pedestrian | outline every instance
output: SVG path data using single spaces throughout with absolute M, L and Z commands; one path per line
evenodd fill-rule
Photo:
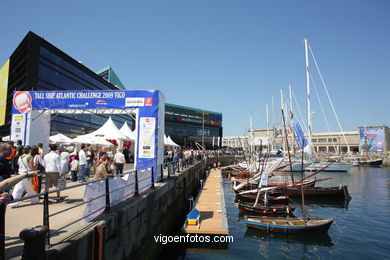
M 95 172 L 94 180 L 104 179 L 111 175 L 107 172 L 107 168 L 110 162 L 110 157 L 109 157 L 106 155 L 105 155 L 101 158 L 101 162 L 99 165 L 96 169 L 96 174 Z
M 26 146 L 19 152 L 21 153 L 18 159 L 18 173 L 19 175 L 23 175 L 30 171 L 35 171 L 35 167 L 33 163 L 33 158 L 30 154 L 31 150 L 31 146 Z M 16 184 L 13 190 L 12 195 L 14 199 L 18 199 L 22 197 L 25 191 L 27 196 L 31 196 L 37 193 L 34 191 L 32 182 L 31 178 L 25 178 Z M 39 197 L 36 197 L 31 199 L 31 204 L 35 204 L 39 202 Z M 16 207 L 19 205 L 19 201 L 14 203 L 10 204 L 10 207 Z
M 38 143 L 38 145 L 39 155 L 43 158 L 44 158 L 43 143 Z
M 0 145 L 0 181 L 2 181 L 10 177 L 14 172 L 10 163 L 7 157 L 9 157 L 12 152 L 12 148 L 10 144 L 9 143 L 1 142 Z
M 55 186 L 58 190 L 61 186 L 59 186 L 59 182 L 61 170 L 60 156 L 57 153 L 57 145 L 55 144 L 50 144 L 49 147 L 50 152 L 44 156 L 44 160 L 46 175 L 45 193 L 46 192 L 48 192 L 51 187 Z M 58 202 L 64 199 L 60 197 L 60 191 L 57 191 L 57 196 L 56 201 Z
M 119 148 L 118 148 L 113 160 L 115 164 L 116 171 L 116 175 L 118 175 L 123 174 L 123 170 L 125 162 L 125 158 L 124 155 Z
M 32 178 L 33 182 L 33 186 L 34 190 L 36 193 L 40 193 L 41 192 L 42 182 L 42 176 L 45 172 L 45 165 L 43 159 L 39 153 L 39 149 L 38 146 L 33 146 L 31 150 L 31 155 L 33 158 L 33 163 L 36 170 L 39 170 L 39 175 L 35 176 Z
M 72 181 L 75 182 L 77 181 L 77 173 L 79 169 L 79 159 L 78 155 L 75 155 L 74 158 L 71 163 L 71 173 Z
M 81 182 L 85 182 L 85 173 L 87 165 L 87 159 L 85 151 L 86 149 L 86 145 L 82 143 L 81 148 L 78 154 L 79 160 L 79 164 L 78 181 Z
M 86 168 L 85 172 L 85 176 L 89 177 L 90 176 L 91 168 L 93 164 L 93 162 L 95 155 L 93 150 L 90 144 L 87 144 L 86 154 L 87 160 Z
M 69 173 L 69 165 L 70 155 L 68 151 L 62 146 L 60 148 L 60 157 L 61 173 L 65 173 L 65 174 Z

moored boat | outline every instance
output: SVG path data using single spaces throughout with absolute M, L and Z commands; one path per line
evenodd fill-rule
M 249 228 L 253 228 L 269 232 L 290 233 L 304 233 L 323 232 L 327 232 L 333 222 L 333 219 L 311 218 L 306 219 L 298 218 L 272 217 L 263 217 L 245 216 L 245 223 Z
M 264 205 L 260 204 L 254 205 L 251 203 L 240 202 L 238 205 L 239 211 L 243 213 L 254 213 L 267 216 L 292 216 L 295 209 L 296 208 L 292 206 L 280 205 Z
M 304 187 L 303 190 L 304 196 L 310 198 L 314 198 L 312 197 L 319 198 L 336 198 L 351 199 L 351 195 L 350 197 L 347 186 L 341 186 L 337 187 Z M 286 187 L 284 188 L 279 188 L 275 191 L 287 196 L 291 197 L 300 198 L 301 196 L 301 191 L 300 187 Z

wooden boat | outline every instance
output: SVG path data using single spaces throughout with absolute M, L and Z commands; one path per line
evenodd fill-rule
M 255 206 L 251 203 L 240 202 L 238 205 L 239 211 L 242 213 L 254 213 L 267 216 L 292 216 L 295 209 L 296 208 L 292 206 L 278 205 L 266 205 L 258 204 Z
M 367 167 L 381 167 L 383 162 L 383 159 L 378 159 L 376 160 L 370 160 L 362 161 L 358 161 L 358 166 Z
M 349 194 L 347 186 L 341 186 L 341 185 L 338 187 L 304 187 L 303 190 L 304 196 L 310 198 L 314 197 L 319 198 L 330 198 L 328 197 L 337 198 L 341 198 L 349 200 L 352 198 Z M 286 195 L 290 197 L 299 198 L 301 197 L 301 191 L 300 187 L 285 187 L 283 188 L 277 188 L 276 192 L 280 192 L 281 194 Z
M 253 228 L 269 232 L 275 232 L 291 234 L 292 233 L 304 233 L 323 232 L 327 232 L 333 222 L 333 219 L 310 218 L 306 219 L 298 218 L 272 217 L 263 217 L 245 216 L 245 223 L 249 228 Z
M 267 200 L 269 205 L 275 205 L 288 204 L 289 202 L 289 197 L 287 196 L 278 196 L 274 194 L 268 194 L 267 196 Z M 237 194 L 237 198 L 241 201 L 249 201 L 253 202 L 256 200 L 257 196 L 257 194 L 241 194 L 243 195 Z M 259 196 L 259 198 L 260 201 L 264 201 L 264 195 Z

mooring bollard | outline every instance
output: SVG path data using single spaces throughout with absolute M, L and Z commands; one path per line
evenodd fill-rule
M 46 226 L 39 226 L 35 227 L 23 229 L 20 233 L 19 236 L 24 242 L 24 247 L 22 257 L 22 259 L 46 259 L 45 243 L 45 239 L 46 235 L 48 232 L 48 227 Z

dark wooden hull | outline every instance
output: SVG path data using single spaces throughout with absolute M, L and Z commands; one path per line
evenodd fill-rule
M 275 206 L 269 205 L 265 205 L 259 204 L 253 207 L 253 203 L 249 203 L 241 202 L 238 205 L 238 206 L 240 213 L 245 213 L 262 215 L 267 216 L 293 216 L 293 212 L 295 209 L 295 207 L 282 205 L 273 205 Z
M 377 160 L 375 160 L 363 162 L 359 162 L 359 164 L 358 165 L 362 167 L 381 167 L 383 162 L 383 160 L 381 159 Z
M 288 196 L 271 196 L 269 193 L 267 199 L 269 205 L 278 205 L 287 204 L 289 203 L 289 199 Z M 246 201 L 255 202 L 257 195 L 258 194 L 245 194 L 241 195 L 237 194 L 237 198 L 242 201 Z M 265 201 L 264 200 L 264 196 L 262 195 L 260 196 L 259 197 L 259 202 Z
M 305 198 L 336 198 L 351 199 L 351 195 L 350 197 L 347 186 L 343 186 L 339 187 L 304 187 L 303 191 L 304 193 Z M 301 198 L 301 191 L 300 187 L 288 187 L 284 188 L 280 188 L 276 190 L 284 195 L 286 195 L 293 198 Z
M 245 224 L 250 228 L 254 228 L 263 231 L 281 233 L 289 234 L 302 233 L 308 233 L 327 232 L 333 222 L 333 219 L 311 219 L 306 222 L 306 225 L 299 222 L 304 222 L 296 218 L 281 218 L 257 217 L 245 217 Z

